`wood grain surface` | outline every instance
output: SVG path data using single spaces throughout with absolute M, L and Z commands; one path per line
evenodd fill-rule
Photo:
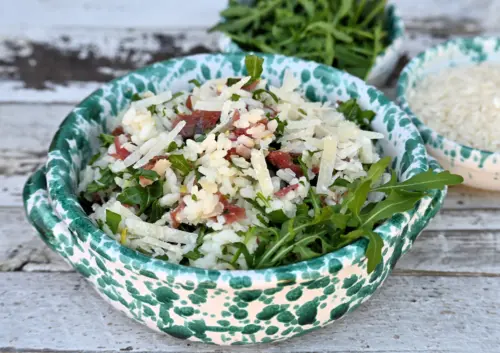
M 461 187 L 451 189 L 444 208 L 398 265 L 382 289 L 366 304 L 336 324 L 306 336 L 283 343 L 244 348 L 223 348 L 189 343 L 154 333 L 116 312 L 93 292 L 90 286 L 63 261 L 43 244 L 25 219 L 21 198 L 22 187 L 28 175 L 43 163 L 52 136 L 71 107 L 103 83 L 136 68 L 171 57 L 217 50 L 217 36 L 205 32 L 218 18 L 218 13 L 226 4 L 226 0 L 154 1 L 149 3 L 117 0 L 17 0 L 3 1 L 0 8 L 0 352 L 222 352 L 500 352 L 500 194 Z M 490 35 L 500 34 L 500 0 L 395 0 L 408 28 L 408 36 L 399 66 L 383 89 L 389 97 L 394 98 L 394 86 L 400 70 L 409 59 L 427 47 L 457 36 Z

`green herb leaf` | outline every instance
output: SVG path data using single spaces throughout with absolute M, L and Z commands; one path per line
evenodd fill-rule
M 185 257 L 189 259 L 194 261 L 200 258 L 201 257 L 201 253 L 197 250 L 193 250 L 184 254 L 184 258 Z
M 121 215 L 114 212 L 108 209 L 106 209 L 106 223 L 110 229 L 113 234 L 116 234 L 118 231 L 119 225 L 121 221 Z
M 241 78 L 228 78 L 226 82 L 226 85 L 229 87 L 233 86 L 235 84 L 241 80 Z
M 191 172 L 190 171 L 194 168 L 191 162 L 187 161 L 185 157 L 182 155 L 173 154 L 168 157 L 168 159 L 174 169 L 178 170 L 183 177 L 184 177 Z
M 352 183 L 347 180 L 342 178 L 337 178 L 332 184 L 330 187 L 336 186 L 343 187 L 349 187 L 351 184 Z
M 164 103 L 168 103 L 174 100 L 179 97 L 184 95 L 184 93 L 182 92 L 175 92 L 177 93 L 173 94 L 171 98 Z M 178 107 L 174 107 L 174 110 L 178 109 L 176 108 Z M 178 111 L 175 113 L 178 114 Z
M 112 188 L 115 184 L 114 182 L 115 174 L 108 168 L 104 169 L 101 169 L 101 176 L 97 182 L 95 181 L 91 182 L 87 187 L 87 192 L 92 193 L 99 191 L 106 190 Z
M 372 227 L 376 222 L 387 219 L 395 214 L 407 211 L 413 208 L 414 206 L 425 194 L 421 192 L 417 192 L 415 193 L 392 191 L 386 199 L 378 203 L 369 213 L 362 216 L 362 222 L 361 227 Z
M 156 114 L 157 112 L 156 105 L 151 105 L 147 107 L 147 109 L 151 114 L 152 115 Z
M 382 260 L 382 252 L 384 244 L 383 240 L 379 234 L 373 231 L 366 231 L 364 235 L 369 241 L 365 253 L 365 257 L 366 255 L 368 261 L 367 266 L 367 272 L 370 273 L 374 271 L 376 267 Z
M 355 99 L 351 99 L 347 101 L 340 103 L 337 109 L 340 112 L 344 115 L 346 119 L 355 123 L 363 130 L 371 130 L 370 124 L 376 114 L 372 111 L 368 110 L 363 110 L 359 105 Z
M 263 66 L 264 59 L 259 57 L 255 55 L 247 55 L 245 58 L 245 65 L 249 76 L 251 76 L 251 80 L 247 83 L 247 85 L 260 79 L 263 70 Z
M 152 204 L 151 206 L 151 210 L 148 218 L 148 222 L 153 223 L 159 220 L 164 215 L 165 211 L 165 209 L 159 204 L 159 200 L 155 200 Z
M 369 179 L 372 181 L 372 185 L 381 178 L 384 173 L 385 173 L 391 162 L 391 157 L 387 156 L 387 157 L 382 158 L 378 161 L 370 166 L 370 167 L 367 173 L 367 179 Z
M 105 134 L 103 133 L 99 135 L 99 139 L 100 139 L 103 146 L 107 147 L 114 143 L 115 136 L 109 134 Z
M 196 87 L 200 87 L 201 85 L 199 81 L 195 79 L 191 79 L 193 80 L 189 80 L 188 83 L 194 84 Z
M 176 143 L 177 142 L 172 141 L 169 145 L 166 151 L 168 153 L 170 153 L 178 149 L 179 148 Z
M 387 193 L 395 190 L 416 191 L 426 191 L 432 189 L 443 189 L 447 185 L 454 185 L 461 184 L 464 179 L 458 175 L 452 174 L 448 171 L 444 171 L 439 173 L 434 173 L 430 168 L 428 171 L 418 174 L 403 182 L 396 184 L 390 182 L 374 189 L 374 191 L 378 191 Z
M 101 153 L 98 153 L 93 156 L 91 158 L 89 162 L 89 165 L 93 165 L 101 156 Z
M 153 170 L 149 170 L 142 168 L 140 168 L 136 170 L 134 175 L 137 177 L 139 177 L 141 176 L 147 179 L 155 181 L 155 180 L 159 179 L 159 176 L 157 172 Z
M 238 101 L 240 98 L 241 97 L 237 94 L 232 94 L 231 99 L 230 97 L 231 101 L 237 102 L 235 101 Z
M 152 185 L 145 187 L 138 186 L 134 186 L 126 188 L 118 195 L 117 200 L 124 204 L 132 206 L 139 206 L 139 215 L 141 214 L 152 205 L 152 203 L 163 195 L 163 184 L 159 181 L 155 181 Z
M 288 125 L 288 123 L 287 121 L 283 121 L 278 118 L 278 116 L 277 116 L 274 118 L 270 119 L 270 121 L 274 120 L 277 121 L 278 125 L 274 133 L 277 139 L 278 138 L 282 136 L 283 136 L 284 133 L 287 125 Z
M 277 224 L 281 224 L 290 219 L 284 214 L 283 210 L 279 209 L 281 210 L 275 210 L 267 214 L 266 215 L 270 221 L 271 222 Z
M 131 100 L 132 102 L 141 100 L 143 99 L 138 93 L 134 93 L 131 98 Z
M 268 90 L 264 89 L 258 89 L 252 92 L 252 98 L 257 100 L 261 100 L 262 94 L 265 93 L 269 95 L 276 103 L 279 103 L 279 100 L 277 96 L 272 92 Z

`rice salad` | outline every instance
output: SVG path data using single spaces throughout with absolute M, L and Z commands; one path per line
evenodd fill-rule
M 91 218 L 105 233 L 125 246 L 166 261 L 203 268 L 218 269 L 243 269 L 275 266 L 311 258 L 344 246 L 365 234 L 347 237 L 359 225 L 349 222 L 349 195 L 355 195 L 351 187 L 371 178 L 362 206 L 379 203 L 386 195 L 382 192 L 376 192 L 376 188 L 391 181 L 391 174 L 387 171 L 388 159 L 382 161 L 373 144 L 374 140 L 383 138 L 382 134 L 364 129 L 375 113 L 362 110 L 354 100 L 343 102 L 308 102 L 299 90 L 299 80 L 290 72 L 285 73 L 281 87 L 274 86 L 261 77 L 263 59 L 247 55 L 246 66 L 250 76 L 221 78 L 200 83 L 192 79 L 193 90 L 189 91 L 134 94 L 129 105 L 115 120 L 116 124 L 111 134 L 100 134 L 101 148 L 81 173 L 78 191 Z M 384 165 L 375 175 L 369 168 L 377 162 Z M 372 232 L 370 242 L 382 248 L 376 233 Z

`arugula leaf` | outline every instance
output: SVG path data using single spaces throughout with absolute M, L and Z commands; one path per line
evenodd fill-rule
M 146 108 L 151 114 L 152 115 L 156 114 L 157 112 L 156 106 L 157 108 L 157 106 L 153 104 L 154 105 L 151 105 Z
M 172 165 L 173 168 L 179 171 L 182 176 L 184 177 L 188 174 L 193 170 L 193 165 L 191 162 L 187 161 L 185 157 L 183 155 L 177 154 L 173 154 L 168 157 L 168 159 Z
M 247 85 L 256 81 L 257 80 L 259 80 L 263 71 L 263 66 L 264 59 L 259 57 L 255 55 L 247 55 L 245 58 L 245 65 L 249 76 L 251 76 L 251 80 L 247 83 Z
M 381 186 L 374 188 L 374 191 L 378 191 L 387 193 L 395 190 L 416 191 L 426 191 L 430 189 L 443 189 L 447 185 L 454 185 L 461 184 L 464 179 L 458 175 L 452 174 L 448 171 L 444 171 L 439 173 L 435 173 L 430 168 L 428 171 L 418 174 L 403 182 L 396 184 L 391 180 L 390 182 Z
M 113 135 L 101 133 L 99 136 L 99 140 L 100 139 L 103 146 L 107 147 L 114 143 L 114 141 L 115 137 Z
M 228 78 L 226 82 L 226 85 L 229 87 L 233 86 L 235 84 L 241 80 L 241 78 Z
M 96 153 L 94 156 L 93 155 L 89 161 L 89 165 L 93 165 L 101 156 L 101 153 Z
M 157 172 L 153 170 L 149 170 L 142 168 L 140 168 L 136 170 L 134 175 L 137 177 L 139 177 L 141 176 L 147 179 L 155 181 L 155 180 L 159 179 L 159 176 Z
M 108 189 L 114 186 L 114 180 L 115 176 L 112 171 L 108 168 L 104 168 L 106 169 L 101 169 L 101 175 L 100 179 L 96 182 L 96 181 L 91 182 L 87 187 L 87 192 L 92 193 L 99 191 Z
M 141 100 L 143 99 L 138 93 L 134 93 L 131 98 L 131 100 L 132 102 Z
M 377 204 L 369 213 L 362 216 L 362 222 L 361 227 L 372 227 L 377 222 L 389 218 L 395 214 L 407 211 L 413 208 L 414 206 L 425 194 L 421 192 L 410 193 L 408 192 L 401 193 L 400 191 L 392 191 L 387 198 Z
M 278 116 L 274 117 L 275 118 L 270 119 L 270 121 L 274 120 L 277 121 L 278 125 L 274 133 L 277 138 L 281 137 L 284 133 L 285 129 L 288 124 L 288 122 L 287 121 L 283 121 L 278 118 Z
M 270 202 L 269 204 L 269 199 L 262 194 L 261 192 L 257 192 L 256 197 L 258 199 L 262 201 L 265 207 L 271 207 Z
M 372 111 L 368 110 L 362 110 L 362 109 L 357 102 L 356 99 L 351 99 L 344 102 L 339 103 L 337 110 L 343 114 L 347 120 L 351 121 L 357 124 L 361 129 L 366 130 L 371 130 L 370 124 L 376 114 Z
M 371 179 L 367 179 L 359 183 L 354 192 L 350 192 L 346 202 L 346 205 L 348 208 L 359 221 L 360 219 L 360 215 L 361 209 L 366 201 L 368 195 L 370 191 Z
M 151 210 L 148 218 L 148 222 L 153 223 L 159 220 L 164 215 L 165 211 L 165 209 L 159 204 L 159 200 L 155 200 L 152 204 L 151 206 Z
M 230 263 L 234 266 L 236 266 L 236 263 L 241 253 L 242 255 L 243 253 L 248 268 L 252 268 L 254 263 L 253 258 L 250 254 L 247 247 L 245 243 L 239 242 L 235 243 L 231 244 L 236 247 L 237 251 L 233 257 L 232 261 Z
M 110 229 L 113 234 L 115 234 L 118 232 L 118 228 L 121 221 L 121 215 L 114 212 L 108 209 L 106 209 L 106 223 Z
M 160 198 L 163 194 L 163 183 L 159 180 L 146 187 L 138 186 L 134 186 L 126 188 L 118 195 L 117 200 L 124 204 L 132 206 L 138 206 L 139 208 L 138 214 L 141 214 L 152 205 L 153 202 Z
M 194 261 L 195 260 L 199 259 L 201 257 L 201 253 L 197 250 L 192 250 L 182 255 L 185 257 L 189 259 Z
M 258 89 L 254 91 L 253 90 L 252 97 L 253 99 L 260 100 L 263 93 L 265 93 L 269 95 L 277 104 L 279 101 L 278 97 L 272 92 L 268 90 L 264 89 Z
M 337 178 L 330 186 L 330 188 L 334 186 L 345 187 L 349 187 L 351 184 L 352 183 L 343 178 Z
M 370 273 L 374 271 L 377 265 L 381 262 L 383 257 L 382 255 L 382 251 L 384 244 L 383 240 L 379 234 L 373 231 L 366 231 L 365 236 L 369 241 L 366 249 L 365 254 L 368 260 L 367 267 L 367 272 Z
M 391 157 L 388 156 L 381 159 L 375 163 L 371 165 L 367 173 L 367 179 L 371 179 L 371 185 L 373 186 L 382 176 L 385 173 L 391 162 Z
M 131 206 L 137 205 L 142 206 L 147 200 L 147 192 L 144 187 L 136 186 L 134 187 L 130 187 L 126 188 L 118 195 L 117 200 L 124 204 Z
M 194 79 L 190 80 L 187 82 L 193 84 L 197 87 L 200 87 L 201 85 L 201 84 L 198 80 Z
M 170 153 L 178 149 L 179 148 L 177 144 L 175 143 L 177 142 L 172 141 L 169 145 L 166 151 L 168 153 Z
M 183 95 L 185 93 L 181 92 L 175 92 L 177 93 L 173 94 L 171 98 L 165 102 L 163 102 L 165 103 L 163 104 L 168 103 Z M 178 108 L 174 107 L 174 111 L 175 110 Z M 178 114 L 178 112 L 175 113 Z
M 281 224 L 288 220 L 289 219 L 281 209 L 279 210 L 275 210 L 271 212 L 266 214 L 266 215 L 270 221 L 271 222 L 277 224 Z

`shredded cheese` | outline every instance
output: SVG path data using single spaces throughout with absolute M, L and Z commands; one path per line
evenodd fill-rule
M 323 150 L 320 163 L 320 167 L 317 185 L 316 184 L 316 189 L 317 193 L 326 194 L 332 180 L 332 176 L 334 169 L 337 152 L 338 139 L 332 136 L 328 136 L 323 139 L 324 143 Z
M 164 151 L 180 132 L 185 125 L 186 125 L 186 121 L 180 121 L 173 130 L 172 129 L 169 133 L 163 132 L 159 135 L 158 142 L 154 147 L 150 149 L 148 153 L 137 162 L 133 167 L 137 169 L 147 164 L 151 159 L 160 154 Z
M 125 224 L 129 232 L 133 234 L 139 234 L 167 242 L 170 242 L 182 244 L 189 244 L 196 240 L 196 234 L 183 231 L 179 230 L 166 226 L 161 226 L 145 222 L 144 221 L 130 218 L 125 219 Z
M 251 154 L 251 163 L 256 173 L 257 179 L 259 183 L 262 194 L 267 197 L 272 195 L 273 191 L 273 187 L 272 180 L 269 173 L 263 152 L 262 150 L 252 149 Z
M 163 103 L 171 99 L 172 95 L 171 91 L 165 91 L 151 97 L 136 101 L 132 103 L 132 107 L 136 109 L 143 109 L 148 107 L 152 105 L 158 105 Z

